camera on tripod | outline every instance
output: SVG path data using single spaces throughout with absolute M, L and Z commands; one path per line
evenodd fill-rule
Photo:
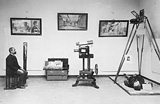
M 137 12 L 133 11 L 131 12 L 136 18 L 131 19 L 130 22 L 132 24 L 137 24 L 143 22 L 145 16 L 144 15 L 144 9 L 142 9 L 141 11 L 140 9 L 139 15 Z

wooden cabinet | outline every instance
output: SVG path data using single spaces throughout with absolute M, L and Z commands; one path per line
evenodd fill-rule
M 46 69 L 46 76 L 48 81 L 52 81 L 51 80 L 55 81 L 58 80 L 56 81 L 67 80 L 68 78 L 68 70 L 61 70 L 57 69 L 59 70 L 54 70 Z
M 45 62 L 48 62 L 46 63 L 44 69 L 46 72 L 46 77 L 48 81 L 50 80 L 51 82 L 51 80 L 55 81 L 58 80 L 56 81 L 67 80 L 68 78 L 69 66 L 68 62 L 68 58 L 48 58 L 48 61 Z M 45 67 L 49 64 L 47 64 L 49 62 L 55 62 L 56 61 L 61 61 L 63 64 L 61 68 L 62 69 L 57 69 L 54 67 Z

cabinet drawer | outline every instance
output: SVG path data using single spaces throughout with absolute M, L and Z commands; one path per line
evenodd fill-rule
M 68 71 L 66 70 L 47 70 L 46 74 L 49 75 L 68 75 Z
M 47 76 L 47 80 L 50 81 L 60 81 L 67 80 L 68 77 L 66 76 Z

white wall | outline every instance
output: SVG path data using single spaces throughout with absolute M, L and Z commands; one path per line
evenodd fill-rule
M 147 45 L 145 46 L 145 50 L 143 63 L 142 74 L 143 75 L 158 82 L 160 82 L 160 61 L 157 56 L 155 52 L 152 44 L 147 40 Z M 160 13 L 159 15 L 160 7 L 160 1 L 158 0 L 140 0 L 139 5 L 140 9 L 145 9 L 145 14 L 148 18 L 150 22 L 152 29 L 156 38 L 156 40 L 158 44 L 158 45 L 160 49 L 160 23 L 159 25 L 160 21 L 159 19 L 160 17 Z
M 22 66 L 22 62 L 23 42 L 28 42 L 28 62 L 27 66 L 30 75 L 44 75 L 44 69 L 43 71 L 44 62 L 47 58 L 52 57 L 65 57 L 69 58 L 69 63 L 70 67 L 69 72 L 70 75 L 77 75 L 79 71 L 82 67 L 82 60 L 78 58 L 78 53 L 74 53 L 74 49 L 76 48 L 76 42 L 85 42 L 88 40 L 93 40 L 94 44 L 91 48 L 91 53 L 93 53 L 95 57 L 91 61 L 91 66 L 94 67 L 94 64 L 97 63 L 99 67 L 99 74 L 103 75 L 104 74 L 108 74 L 108 72 L 116 72 L 118 68 L 128 37 L 109 37 L 99 38 L 98 36 L 99 20 L 110 20 L 114 19 L 123 20 L 128 20 L 134 17 L 132 15 L 130 12 L 133 10 L 138 10 L 138 0 L 0 0 L 0 40 L 1 38 L 0 45 L 0 75 L 5 75 L 5 59 L 9 53 L 8 52 L 8 48 L 13 45 L 17 50 L 17 56 L 19 60 L 20 65 Z M 42 36 L 15 36 L 11 35 L 10 30 L 10 17 L 25 18 L 25 17 L 32 18 L 42 18 Z M 88 13 L 88 31 L 57 31 L 57 13 Z M 136 50 L 133 48 L 137 48 L 134 41 L 133 47 L 129 53 L 132 57 L 132 62 L 125 64 L 122 70 L 127 71 L 137 71 L 137 61 Z M 130 31 L 131 25 L 129 28 L 129 33 Z

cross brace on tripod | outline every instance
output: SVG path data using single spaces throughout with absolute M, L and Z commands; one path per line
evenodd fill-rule
M 120 64 L 118 68 L 117 74 L 116 75 L 114 83 L 115 82 L 116 84 L 117 78 L 118 76 L 125 60 L 125 56 L 127 55 L 132 44 L 140 24 L 144 24 L 144 29 L 146 30 L 146 34 L 149 39 L 149 40 L 153 47 L 158 57 L 158 58 L 160 62 L 160 51 L 157 43 L 153 32 L 149 21 L 147 17 L 144 14 L 144 9 L 140 10 L 139 14 L 138 14 L 134 11 L 131 12 L 136 18 L 130 20 L 130 23 L 133 24 L 128 40 L 123 54 L 121 60 Z M 137 34 L 136 38 L 137 36 L 136 40 L 137 38 L 137 44 L 138 60 L 138 65 L 139 75 L 141 75 L 142 58 L 143 49 L 144 45 L 144 33 L 142 36 L 138 36 Z M 141 39 L 142 41 L 141 46 L 138 45 L 140 45 L 139 40 Z

